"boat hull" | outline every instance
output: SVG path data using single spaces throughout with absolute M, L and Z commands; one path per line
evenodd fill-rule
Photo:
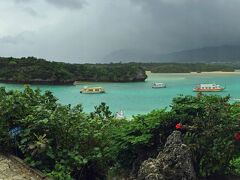
M 224 90 L 224 88 L 214 89 L 198 89 L 194 88 L 193 91 L 196 92 L 220 92 Z
M 85 94 L 100 94 L 105 93 L 105 91 L 97 92 L 88 92 L 80 91 L 80 93 Z
M 152 86 L 152 88 L 166 88 L 166 84 L 164 83 L 153 83 Z
M 151 86 L 153 87 L 151 88 L 157 88 L 155 89 L 160 88 L 166 88 L 166 86 L 158 87 Z

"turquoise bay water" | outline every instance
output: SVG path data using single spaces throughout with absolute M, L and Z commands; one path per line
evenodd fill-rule
M 192 91 L 193 87 L 197 84 L 202 83 L 216 83 L 226 87 L 226 91 L 214 93 L 221 95 L 231 95 L 232 99 L 236 98 L 240 98 L 240 74 L 184 74 L 150 74 L 148 78 L 145 82 L 131 83 L 86 83 L 75 86 L 60 86 L 38 85 L 31 86 L 34 88 L 39 88 L 43 91 L 48 90 L 52 91 L 54 95 L 58 98 L 60 103 L 76 105 L 77 104 L 82 104 L 86 112 L 90 112 L 94 110 L 94 106 L 98 105 L 102 102 L 106 102 L 112 112 L 123 110 L 128 117 L 132 115 L 143 114 L 147 113 L 154 109 L 169 107 L 173 97 L 180 95 L 195 95 L 196 93 Z M 84 86 L 101 86 L 106 90 L 106 94 L 80 94 L 79 90 Z M 150 88 L 153 82 L 163 82 L 167 84 L 167 88 L 154 89 Z M 8 89 L 23 89 L 23 85 L 9 84 L 0 84 L 0 86 L 4 86 Z

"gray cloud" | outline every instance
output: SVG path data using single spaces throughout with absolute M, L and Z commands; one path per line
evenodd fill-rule
M 56 6 L 56 7 L 63 8 L 78 9 L 82 8 L 85 3 L 85 0 L 46 0 L 47 2 Z
M 79 9 L 83 7 L 83 5 L 87 2 L 84 0 L 45 0 L 46 2 L 55 6 L 55 7 L 62 8 L 77 9 Z M 13 0 L 17 3 L 21 3 L 25 4 L 27 3 L 36 2 L 36 0 Z
M 34 17 L 41 17 L 40 13 L 38 13 L 33 4 L 30 3 L 34 3 L 37 1 L 35 0 L 14 0 L 14 1 L 17 5 L 18 8 L 22 11 Z
M 21 40 L 21 37 L 17 37 L 7 36 L 3 36 L 5 37 L 0 37 L 0 44 L 16 44 L 20 42 L 19 40 Z
M 23 10 L 24 11 L 32 16 L 36 17 L 40 17 L 40 15 L 37 11 L 30 7 L 27 7 L 23 8 Z
M 20 45 L 24 43 L 32 43 L 32 40 L 28 39 L 28 36 L 29 38 L 32 34 L 33 36 L 33 32 L 27 31 L 26 32 L 22 32 L 16 35 L 10 36 L 11 35 L 4 36 L 0 36 L 0 44 L 3 45 L 12 44 L 10 45 L 15 45 L 19 44 Z
M 29 54 L 51 59 L 71 61 L 100 61 L 101 58 L 114 51 L 124 49 L 140 51 L 150 53 L 165 53 L 208 46 L 213 46 L 237 43 L 240 43 L 240 25 L 239 21 L 240 13 L 240 0 L 136 0 L 46 0 L 42 1 L 34 0 L 14 0 L 17 10 L 24 8 L 28 15 L 22 13 L 13 9 L 0 12 L 6 14 L 0 24 L 0 32 L 4 37 L 0 43 L 5 42 L 14 44 L 14 40 L 6 37 L 16 35 L 24 31 L 34 31 L 34 34 L 25 34 L 24 38 L 35 43 L 30 46 L 25 43 L 18 42 L 15 48 L 11 48 L 7 51 L 9 55 Z M 44 12 L 44 18 L 34 18 L 39 14 Z M 7 2 L 0 2 L 1 7 L 7 6 Z M 62 8 L 66 8 L 71 10 L 62 11 Z M 16 48 L 19 49 L 18 53 L 14 53 Z M 70 11 L 73 9 L 77 9 L 77 11 Z M 1 53 L 4 53 L 1 48 Z M 86 7 L 83 5 L 87 3 Z
M 166 43 L 166 47 L 169 45 L 168 50 L 173 51 L 170 49 L 184 49 L 194 47 L 210 46 L 228 43 L 240 38 L 238 31 L 240 30 L 240 26 L 238 22 L 238 18 L 240 14 L 238 10 L 240 6 L 240 1 L 234 0 L 227 1 L 225 0 L 213 0 L 209 1 L 205 0 L 150 0 L 146 1 L 142 0 L 132 0 L 132 2 L 141 6 L 142 12 L 150 15 L 152 20 L 152 33 L 148 35 L 158 38 L 160 49 L 164 49 L 162 42 Z
M 82 8 L 82 7 L 85 2 L 84 0 L 45 0 L 48 2 L 58 7 L 63 8 L 77 9 Z
M 14 0 L 14 2 L 19 3 L 27 3 L 32 1 L 34 0 Z

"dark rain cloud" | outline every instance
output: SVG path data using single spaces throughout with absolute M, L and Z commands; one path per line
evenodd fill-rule
M 46 2 L 55 6 L 59 8 L 64 8 L 75 9 L 79 9 L 83 7 L 83 5 L 87 2 L 84 0 L 45 0 Z M 34 2 L 38 1 L 37 0 L 13 0 L 17 3 L 28 3 L 36 1 Z
M 45 0 L 51 4 L 55 5 L 57 7 L 64 8 L 77 9 L 82 8 L 82 7 L 85 3 L 85 1 L 83 0 Z
M 146 36 L 153 36 L 157 38 L 159 43 L 159 49 L 166 49 L 169 51 L 193 48 L 207 46 L 212 46 L 232 43 L 240 40 L 240 25 L 238 22 L 240 15 L 240 1 L 236 0 L 183 0 L 131 0 L 132 3 L 141 7 L 143 13 L 150 15 L 152 20 L 152 33 Z
M 27 7 L 23 8 L 23 10 L 24 11 L 30 15 L 34 17 L 41 17 L 41 16 L 37 11 L 30 7 Z
M 26 38 L 35 42 L 34 47 L 19 44 L 20 53 L 26 49 L 32 52 L 38 56 L 51 57 L 57 59 L 78 59 L 82 59 L 95 61 L 104 57 L 112 52 L 124 49 L 131 50 L 135 52 L 146 52 L 146 54 L 157 54 L 211 46 L 239 44 L 240 40 L 240 25 L 239 21 L 240 13 L 240 0 L 41 0 L 11 0 L 16 2 L 16 7 L 30 8 L 27 13 L 33 16 L 44 13 L 44 18 L 38 18 L 32 17 L 34 20 L 28 17 L 22 17 L 22 21 L 17 20 L 11 23 L 6 18 L 16 13 L 16 17 L 18 16 L 17 12 L 13 11 L 3 20 L 6 25 L 10 24 L 12 28 L 6 28 L 5 32 L 1 31 L 2 35 L 8 34 L 8 29 L 13 29 L 16 23 L 20 27 L 25 30 L 32 30 L 36 33 L 30 36 L 26 35 Z M 22 33 L 17 28 L 14 33 Z M 14 47 L 10 49 L 14 56 Z M 62 9 L 68 9 L 63 12 Z
M 32 1 L 34 0 L 14 0 L 14 2 L 19 3 L 27 3 Z
M 2 36 L 4 37 L 0 37 L 0 44 L 16 44 L 18 43 L 23 39 L 20 37 L 6 36 Z

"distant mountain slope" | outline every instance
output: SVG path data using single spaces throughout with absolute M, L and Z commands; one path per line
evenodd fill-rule
M 226 46 L 208 47 L 198 49 L 188 50 L 187 50 L 179 52 L 169 53 L 171 54 L 160 55 L 160 60 L 167 61 L 187 62 L 233 62 L 240 61 L 240 46 L 232 46 L 224 45 Z
M 144 62 L 142 61 L 149 62 L 240 62 L 240 45 L 235 46 L 225 45 L 224 46 L 208 47 L 201 48 L 197 49 L 187 50 L 176 52 L 165 54 L 153 54 L 146 52 L 138 50 L 124 50 L 116 51 L 111 53 L 107 56 L 104 58 L 108 61 L 119 61 L 126 62 L 133 61 Z
M 129 62 L 145 62 L 149 60 L 150 61 L 155 61 L 157 62 L 159 58 L 159 54 L 154 54 L 143 50 L 133 49 L 119 49 L 121 50 L 114 51 L 109 54 L 105 57 L 104 58 L 105 61 L 110 62 Z

